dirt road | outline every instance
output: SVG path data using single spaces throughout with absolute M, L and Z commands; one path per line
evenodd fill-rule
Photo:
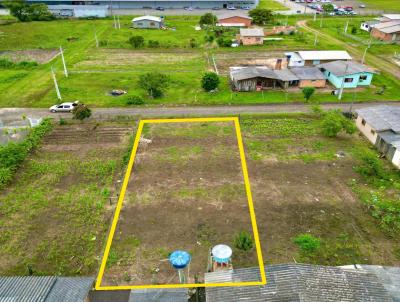
M 329 35 L 319 30 L 312 28 L 307 25 L 307 20 L 302 20 L 297 22 L 297 25 L 306 30 L 314 34 L 318 34 L 319 38 L 325 39 L 341 47 L 346 50 L 356 59 L 361 60 L 362 56 L 363 56 L 364 48 L 359 48 L 352 46 L 349 44 L 336 38 Z M 365 60 L 367 64 L 375 67 L 382 71 L 389 73 L 400 80 L 400 70 L 397 66 L 392 63 L 385 60 L 369 53 L 367 53 Z

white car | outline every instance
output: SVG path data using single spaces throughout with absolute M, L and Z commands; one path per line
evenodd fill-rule
M 54 105 L 49 108 L 50 112 L 54 113 L 59 112 L 72 112 L 73 108 L 78 105 L 78 102 L 67 102 L 63 103 Z
M 228 6 L 227 9 L 230 10 L 236 10 L 236 7 L 232 6 Z

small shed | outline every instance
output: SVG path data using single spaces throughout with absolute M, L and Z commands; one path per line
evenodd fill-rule
M 226 16 L 228 15 L 223 15 L 218 18 L 218 23 L 216 24 L 217 26 L 230 27 L 247 27 L 251 26 L 252 20 L 252 18 L 247 16 L 238 15 L 234 15 Z
M 161 17 L 146 15 L 147 16 L 143 16 L 132 19 L 132 23 L 134 28 L 143 29 L 159 29 L 163 27 L 164 27 L 164 19 Z
M 371 84 L 373 76 L 375 72 L 367 66 L 355 62 L 349 61 L 335 61 L 327 63 L 316 66 L 323 72 L 326 78 L 331 84 L 337 88 L 341 88 L 343 85 L 343 88 L 356 88 L 360 86 L 368 86 Z
M 231 85 L 233 90 L 238 91 L 260 91 L 266 89 L 272 89 L 279 88 L 286 89 L 297 84 L 298 79 L 291 71 L 287 69 L 283 70 L 274 70 L 264 67 L 232 67 L 230 71 L 230 79 Z
M 245 28 L 241 28 L 240 31 L 239 37 L 239 41 L 244 45 L 262 45 L 263 43 L 264 35 L 265 37 L 264 30 L 261 28 L 251 28 L 247 29 Z
M 324 74 L 316 67 L 296 67 L 290 69 L 292 73 L 298 77 L 298 86 L 301 88 L 305 87 L 309 87 L 322 88 L 326 86 L 326 80 Z

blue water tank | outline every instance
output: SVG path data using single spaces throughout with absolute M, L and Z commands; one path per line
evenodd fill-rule
M 176 269 L 183 269 L 190 263 L 191 259 L 191 257 L 189 253 L 185 251 L 183 251 L 177 250 L 170 254 L 169 260 L 172 266 Z

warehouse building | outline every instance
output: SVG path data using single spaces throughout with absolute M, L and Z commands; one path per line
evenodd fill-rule
M 44 3 L 48 5 L 108 5 L 112 9 L 154 9 L 160 7 L 167 9 L 176 9 L 188 7 L 191 7 L 195 9 L 204 9 L 219 8 L 238 7 L 236 8 L 246 7 L 255 8 L 258 4 L 259 0 L 200 0 L 194 1 L 184 0 L 178 1 L 160 0 L 156 1 L 142 0 L 99 0 L 93 1 L 83 0 L 79 1 L 67 0 L 27 0 L 28 3 Z

